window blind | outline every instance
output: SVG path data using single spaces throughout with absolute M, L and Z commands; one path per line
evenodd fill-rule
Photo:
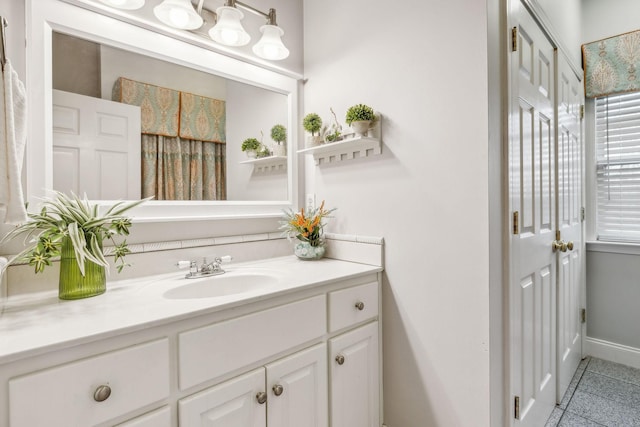
M 597 198 L 597 229 L 598 240 L 613 241 L 640 242 L 640 91 L 596 98 L 596 138 Z

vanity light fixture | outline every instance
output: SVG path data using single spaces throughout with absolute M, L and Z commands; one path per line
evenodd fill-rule
M 261 26 L 260 30 L 263 35 L 257 44 L 254 45 L 252 49 L 255 54 L 263 59 L 274 60 L 279 60 L 287 58 L 289 55 L 289 51 L 282 42 L 281 38 L 284 32 L 281 28 L 277 26 L 276 19 L 276 13 L 275 9 L 269 9 L 268 20 L 266 25 Z
M 163 23 L 174 28 L 189 30 L 200 28 L 203 24 L 203 20 L 199 13 L 198 14 L 189 0 L 162 0 L 164 1 L 153 9 L 154 15 Z
M 250 36 L 243 27 L 241 21 L 245 16 L 235 5 L 235 1 L 226 1 L 225 5 L 216 9 L 217 22 L 209 31 L 209 35 L 214 41 L 227 46 L 244 46 L 250 42 Z
M 217 20 L 216 24 L 210 29 L 209 34 L 212 39 L 217 42 L 227 46 L 243 46 L 249 43 L 250 39 L 249 34 L 245 31 L 240 21 L 245 15 L 237 8 L 240 7 L 259 16 L 267 18 L 267 23 L 260 28 L 262 36 L 258 43 L 251 48 L 255 54 L 263 59 L 274 60 L 280 60 L 289 56 L 289 51 L 284 45 L 281 38 L 284 33 L 282 29 L 277 26 L 276 19 L 276 10 L 271 8 L 267 14 L 249 5 L 236 0 L 226 0 L 225 5 L 216 9 Z
M 99 0 L 103 3 L 109 6 L 120 9 L 127 10 L 134 10 L 139 9 L 144 6 L 146 0 Z

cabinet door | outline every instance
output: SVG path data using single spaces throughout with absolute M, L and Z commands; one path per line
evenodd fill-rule
M 262 404 L 258 402 L 257 395 L 264 392 L 265 382 L 264 368 L 260 368 L 241 376 L 227 381 L 179 401 L 178 407 L 179 411 L 179 426 L 187 427 L 264 427 L 266 423 L 266 399 Z
M 269 396 L 267 426 L 282 427 L 328 427 L 326 344 L 322 343 L 271 364 L 267 365 L 267 389 Z
M 378 322 L 376 321 L 336 337 L 330 340 L 330 369 L 331 387 L 330 391 L 331 411 L 331 427 L 380 427 L 379 409 L 380 401 L 378 330 Z

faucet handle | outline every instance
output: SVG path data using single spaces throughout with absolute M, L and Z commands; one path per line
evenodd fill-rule
M 176 266 L 180 269 L 190 268 L 192 263 L 192 261 L 178 261 L 176 264 Z
M 217 257 L 216 256 L 215 261 L 219 263 L 228 263 L 232 261 L 233 257 L 229 255 L 225 255 L 227 256 Z

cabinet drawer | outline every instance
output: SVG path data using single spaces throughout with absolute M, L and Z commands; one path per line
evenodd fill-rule
M 329 331 L 332 332 L 374 317 L 378 315 L 378 282 L 371 283 L 336 291 L 329 293 Z
M 115 427 L 171 427 L 171 412 L 169 406 L 165 406 L 162 408 L 157 410 L 140 416 L 118 425 Z
M 108 420 L 165 398 L 169 395 L 169 344 L 167 338 L 77 361 L 9 380 L 10 422 L 11 427 L 56 426 L 91 426 Z M 103 401 L 95 401 L 94 394 L 99 386 L 106 385 L 111 388 L 111 394 Z
M 326 331 L 326 298 L 324 294 L 311 298 L 185 332 L 179 334 L 178 340 L 179 354 L 179 385 L 182 390 L 228 373 L 273 355 L 322 336 Z

